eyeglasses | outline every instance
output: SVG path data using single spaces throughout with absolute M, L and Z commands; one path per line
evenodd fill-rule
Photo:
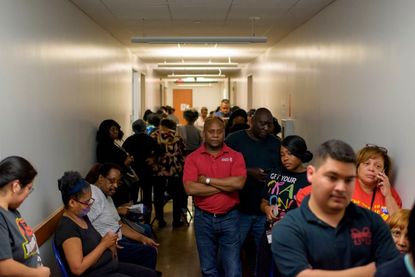
M 33 192 L 35 188 L 32 186 L 29 190 L 29 194 L 31 194 Z
M 76 199 L 74 199 L 75 201 L 84 205 L 89 206 L 90 206 L 94 203 L 95 199 L 91 197 L 89 200 L 84 202 L 85 201 L 80 201 Z
M 106 179 L 111 183 L 109 184 L 119 184 L 120 180 L 121 179 L 113 178 L 103 177 Z
M 365 147 L 369 148 L 373 148 L 378 150 L 386 154 L 388 153 L 388 150 L 384 147 L 378 146 L 374 144 L 366 144 L 367 145 Z

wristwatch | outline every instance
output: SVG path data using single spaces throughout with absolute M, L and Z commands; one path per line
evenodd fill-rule
M 208 176 L 205 180 L 205 184 L 208 185 L 211 183 L 211 180 Z

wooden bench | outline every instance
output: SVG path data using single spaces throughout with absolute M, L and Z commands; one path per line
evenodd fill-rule
M 36 237 L 37 243 L 39 247 L 45 243 L 54 234 L 58 223 L 63 214 L 63 206 L 55 211 L 49 216 L 41 223 L 34 228 L 34 232 Z

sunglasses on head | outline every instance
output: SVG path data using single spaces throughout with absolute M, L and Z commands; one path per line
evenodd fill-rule
M 378 146 L 374 144 L 366 144 L 367 145 L 364 147 L 368 148 L 372 148 L 380 151 L 386 154 L 388 153 L 388 150 L 384 147 Z

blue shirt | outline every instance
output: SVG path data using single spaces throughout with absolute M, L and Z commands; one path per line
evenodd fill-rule
M 283 276 L 295 276 L 305 269 L 340 270 L 366 265 L 374 261 L 378 265 L 396 258 L 399 254 L 392 239 L 389 228 L 379 215 L 366 209 L 359 207 L 352 203 L 347 206 L 344 216 L 335 228 L 327 224 L 315 216 L 309 208 L 308 204 L 309 200 L 309 195 L 299 208 L 289 212 L 281 221 L 274 226 L 272 233 L 272 248 L 273 258 Z

